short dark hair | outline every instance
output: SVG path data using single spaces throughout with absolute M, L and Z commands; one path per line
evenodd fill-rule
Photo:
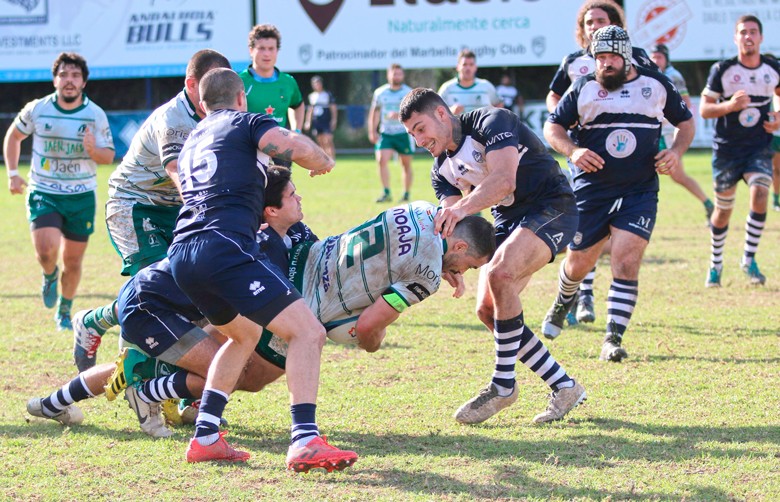
M 82 73 L 83 79 L 85 82 L 88 80 L 89 72 L 86 60 L 80 55 L 74 52 L 61 52 L 54 61 L 52 67 L 52 73 L 53 77 L 56 77 L 60 66 L 66 64 L 71 64 L 79 67 Z
M 291 180 L 292 171 L 288 168 L 279 166 L 270 166 L 267 171 L 267 182 L 265 190 L 265 205 L 268 207 L 281 208 L 282 204 L 283 191 Z
M 667 66 L 670 62 L 669 49 L 665 44 L 656 44 L 650 48 L 650 54 L 655 53 L 659 53 L 663 54 L 666 60 Z
M 236 94 L 244 90 L 243 82 L 236 72 L 229 68 L 215 68 L 208 71 L 199 82 L 199 87 L 200 99 L 205 103 L 208 110 L 213 111 L 217 109 L 230 107 L 233 104 Z
M 739 18 L 735 24 L 735 30 L 738 25 L 748 22 L 755 22 L 758 26 L 760 34 L 763 34 L 763 27 L 761 22 L 757 16 L 749 14 L 750 15 L 744 15 Z
M 269 24 L 260 24 L 254 26 L 249 33 L 249 48 L 253 48 L 256 40 L 266 38 L 275 39 L 277 43 L 277 49 L 281 49 L 281 33 L 275 25 Z
M 216 68 L 231 68 L 229 60 L 222 54 L 214 50 L 209 49 L 205 49 L 197 52 L 191 57 L 188 63 L 185 76 L 193 78 L 199 82 L 209 70 Z
M 401 64 L 397 63 L 392 63 L 388 66 L 387 71 L 388 72 L 392 71 L 398 69 L 404 70 Z
M 611 0 L 597 0 L 595 1 L 586 1 L 580 8 L 577 14 L 577 20 L 575 30 L 575 39 L 580 47 L 585 48 L 590 44 L 585 33 L 584 22 L 584 17 L 589 10 L 596 9 L 604 10 L 607 14 L 611 24 L 625 29 L 625 21 L 623 9 L 618 4 Z
M 476 55 L 472 50 L 468 48 L 464 48 L 459 52 L 458 57 L 458 61 L 465 58 L 470 58 L 476 60 Z
M 411 116 L 415 112 L 423 114 L 431 112 L 441 105 L 449 111 L 449 109 L 443 99 L 434 90 L 427 88 L 415 88 L 404 97 L 400 105 L 399 114 L 399 119 L 403 122 L 407 121 Z
M 492 224 L 482 217 L 475 215 L 469 215 L 458 222 L 454 228 L 452 235 L 466 242 L 469 246 L 468 255 L 476 257 L 481 257 L 486 256 L 488 260 L 492 259 L 496 249 L 496 241 L 495 230 Z

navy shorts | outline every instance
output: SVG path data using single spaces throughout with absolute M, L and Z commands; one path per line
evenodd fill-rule
M 183 242 L 173 243 L 168 252 L 172 272 L 177 284 L 211 323 L 217 326 L 227 324 L 240 314 L 265 327 L 283 310 L 302 297 L 288 280 L 260 250 L 255 239 L 230 232 L 216 231 L 207 231 L 190 236 Z
M 311 128 L 312 134 L 315 136 L 319 134 L 331 134 L 332 132 L 330 125 L 330 118 L 324 114 L 322 116 L 316 117 L 312 120 Z
M 175 365 L 179 359 L 208 335 L 183 315 L 175 310 L 170 304 L 157 300 L 154 295 L 138 291 L 135 280 L 131 279 L 121 288 L 117 301 L 117 307 L 122 339 L 136 346 L 149 355 Z M 157 275 L 153 286 L 157 289 L 156 294 L 167 294 L 174 301 L 189 301 L 170 276 Z M 170 283 L 166 285 L 166 276 Z
M 591 205 L 586 209 L 580 208 L 579 226 L 569 247 L 573 250 L 582 250 L 591 247 L 609 235 L 611 226 L 634 234 L 649 241 L 654 227 L 656 217 L 658 200 L 657 193 L 653 191 L 627 195 L 621 198 L 613 199 L 598 205 Z
M 737 185 L 740 180 L 748 173 L 760 173 L 772 177 L 772 149 L 768 146 L 747 157 L 731 158 L 718 157 L 717 152 L 713 152 L 712 164 L 714 189 L 718 193 L 726 191 Z
M 566 247 L 572 239 L 578 226 L 578 214 L 574 198 L 561 196 L 548 204 L 541 203 L 530 210 L 513 218 L 506 220 L 497 219 L 496 228 L 496 243 L 498 247 L 507 240 L 514 231 L 525 228 L 531 231 L 545 242 L 552 252 L 550 262 L 554 261 L 556 255 Z

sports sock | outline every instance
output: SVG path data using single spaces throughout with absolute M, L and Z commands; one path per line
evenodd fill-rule
M 573 385 L 572 380 L 567 374 L 563 367 L 558 364 L 538 337 L 526 326 L 524 326 L 520 343 L 520 348 L 517 355 L 520 361 L 527 367 L 536 373 L 554 391 Z
M 196 397 L 189 391 L 186 384 L 186 380 L 188 372 L 185 370 L 180 370 L 170 375 L 147 380 L 137 387 L 139 398 L 148 403 L 152 403 L 161 402 L 168 399 L 192 398 Z
M 705 208 L 708 213 L 714 210 L 714 205 L 710 199 L 709 198 L 702 202 Z
M 593 268 L 586 276 L 580 284 L 579 289 L 580 298 L 581 297 L 593 296 L 593 283 L 595 278 L 596 268 L 595 265 Z
M 560 304 L 564 304 L 570 301 L 578 291 L 579 283 L 578 281 L 574 281 L 567 276 L 565 272 L 565 268 L 566 260 L 564 259 L 561 263 L 559 270 L 559 290 L 555 301 Z
M 73 299 L 67 299 L 60 295 L 58 303 L 58 312 L 62 314 L 65 313 L 70 314 L 72 306 Z
M 50 282 L 57 279 L 58 278 L 59 270 L 57 266 L 56 265 L 54 271 L 50 274 L 43 273 L 43 278 L 44 276 L 45 280 Z
M 524 325 L 524 319 L 522 311 L 518 316 L 505 320 L 494 320 L 494 340 L 496 356 L 494 372 L 492 378 L 492 382 L 497 388 L 499 395 L 505 397 L 510 395 L 514 389 L 516 376 L 515 367 Z
M 110 304 L 91 310 L 85 315 L 83 320 L 85 327 L 93 329 L 100 337 L 110 328 L 119 324 L 115 314 L 116 299 Z
M 776 206 L 780 206 L 780 193 L 773 193 L 773 205 Z
M 319 435 L 319 431 L 316 422 L 316 404 L 312 403 L 301 403 L 291 405 L 292 426 L 291 427 L 291 445 L 295 447 L 305 446 L 310 441 Z
M 711 225 L 710 229 L 711 235 L 711 255 L 710 264 L 711 268 L 714 268 L 719 271 L 722 269 L 722 254 L 728 232 L 728 225 L 721 227 L 716 227 Z
M 212 389 L 206 388 L 203 392 L 201 403 L 197 417 L 196 422 L 195 438 L 201 446 L 207 446 L 216 442 L 219 438 L 219 428 L 220 420 L 228 401 L 229 395 L 216 389 Z
M 42 400 L 42 409 L 44 414 L 48 416 L 54 416 L 61 412 L 70 405 L 76 402 L 90 398 L 95 396 L 89 390 L 84 380 L 83 373 L 79 375 L 46 398 Z
M 607 302 L 607 316 L 606 320 L 607 330 L 607 335 L 611 335 L 610 326 L 613 320 L 617 329 L 617 333 L 612 333 L 618 335 L 620 342 L 627 327 L 635 307 L 638 295 L 638 281 L 620 279 L 614 278 L 609 291 Z
M 750 265 L 754 259 L 765 224 L 767 214 L 750 211 L 746 219 L 744 253 L 742 263 L 746 265 Z

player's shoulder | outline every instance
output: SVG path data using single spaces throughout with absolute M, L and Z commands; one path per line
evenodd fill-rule
M 49 108 L 56 108 L 56 92 L 42 97 L 34 99 L 25 104 L 23 110 L 34 114 L 39 113 L 43 110 Z
M 458 80 L 456 77 L 450 79 L 443 82 L 439 88 L 439 94 L 450 89 L 458 84 Z
M 105 112 L 101 106 L 94 102 L 94 101 L 84 93 L 83 98 L 83 102 L 84 108 L 89 109 L 93 113 L 105 116 Z
M 580 49 L 570 53 L 565 56 L 564 57 L 561 64 L 562 67 L 567 67 L 575 61 L 583 57 L 590 57 L 586 49 Z
M 495 89 L 495 87 L 493 83 L 486 79 L 482 78 L 476 78 L 475 80 L 477 84 L 485 88 L 490 88 Z
M 632 48 L 632 57 L 638 66 L 657 71 L 660 71 L 659 67 L 655 64 L 644 49 L 640 47 L 634 46 Z
M 734 57 L 722 60 L 716 62 L 711 66 L 711 70 L 717 73 L 723 73 L 728 69 L 739 65 L 739 61 L 737 57 Z
M 152 113 L 153 123 L 155 127 L 177 127 L 186 126 L 191 129 L 195 126 L 198 120 L 196 110 L 183 90 L 170 100 L 159 107 Z
M 769 66 L 774 70 L 780 74 L 780 62 L 775 57 L 765 54 L 761 54 L 761 60 L 762 64 Z

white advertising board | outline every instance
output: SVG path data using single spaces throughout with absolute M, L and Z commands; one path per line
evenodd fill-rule
M 407 68 L 438 68 L 455 66 L 458 52 L 465 46 L 475 51 L 479 66 L 557 65 L 565 55 L 577 49 L 574 37 L 575 16 L 582 0 L 297 0 L 293 1 L 255 0 L 258 22 L 275 24 L 280 30 L 283 38 L 279 59 L 279 67 L 292 72 L 384 69 L 391 63 L 398 63 Z
M 252 25 L 250 0 L 225 0 L 218 2 L 201 0 L 0 0 L 0 82 L 44 80 L 51 80 L 51 64 L 60 52 L 77 52 L 86 58 L 92 78 L 150 77 L 183 75 L 188 60 L 196 50 L 210 48 L 220 51 L 234 63 L 248 60 L 247 35 Z
M 762 53 L 770 52 L 780 57 L 780 0 L 625 0 L 626 17 L 632 41 L 635 45 L 645 48 L 657 43 L 664 43 L 669 47 L 672 61 L 719 60 L 736 56 L 736 47 L 733 41 L 736 19 L 745 14 L 754 14 L 762 21 L 764 38 L 761 48 Z

